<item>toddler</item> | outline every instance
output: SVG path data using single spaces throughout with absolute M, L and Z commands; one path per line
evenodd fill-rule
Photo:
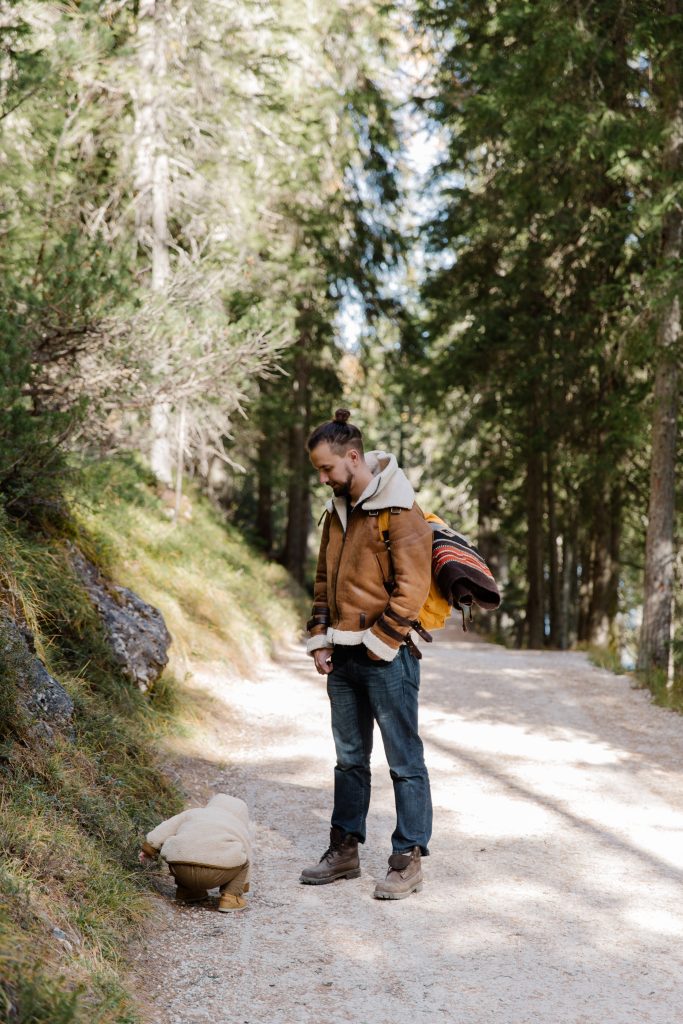
M 167 864 L 176 882 L 176 897 L 186 902 L 196 902 L 206 897 L 208 889 L 216 887 L 220 889 L 219 911 L 225 912 L 244 908 L 246 904 L 242 894 L 249 891 L 251 847 L 253 830 L 245 801 L 223 794 L 217 794 L 203 807 L 189 809 L 161 823 L 148 834 L 139 855 L 140 863 L 146 863 L 160 856 Z

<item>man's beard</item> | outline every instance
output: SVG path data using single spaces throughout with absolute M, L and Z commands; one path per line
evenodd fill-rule
M 351 472 L 349 472 L 346 480 L 344 483 L 336 485 L 332 485 L 332 489 L 335 497 L 351 497 L 351 485 L 353 481 L 353 476 Z

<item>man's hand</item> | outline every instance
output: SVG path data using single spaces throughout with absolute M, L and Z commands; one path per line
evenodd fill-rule
M 313 653 L 317 672 L 322 675 L 327 675 L 333 670 L 332 659 L 332 648 L 318 648 Z
M 139 863 L 142 865 L 149 864 L 153 862 L 154 858 L 151 857 L 142 850 L 140 850 L 138 856 Z
M 381 661 L 385 659 L 382 659 L 367 648 L 366 649 L 367 653 L 370 659 L 374 661 Z

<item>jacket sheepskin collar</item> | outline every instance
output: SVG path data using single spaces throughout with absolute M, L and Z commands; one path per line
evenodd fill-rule
M 357 505 L 362 505 L 365 510 L 372 511 L 393 508 L 411 509 L 415 501 L 414 491 L 404 472 L 399 467 L 395 456 L 378 450 L 366 453 L 365 459 L 373 475 L 373 479 L 368 484 L 358 500 Z M 331 513 L 335 508 L 345 532 L 346 531 L 348 506 L 346 497 L 335 497 L 326 502 L 326 510 Z

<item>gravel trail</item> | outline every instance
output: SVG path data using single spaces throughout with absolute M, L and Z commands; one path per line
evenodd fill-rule
M 252 892 L 245 912 L 219 915 L 214 905 L 180 909 L 167 898 L 174 888 L 162 875 L 154 933 L 137 952 L 134 980 L 147 1024 L 496 1024 L 676 1024 L 683 1020 L 683 718 L 655 707 L 628 680 L 593 668 L 583 654 L 510 651 L 469 638 L 451 625 L 426 652 L 422 663 L 421 726 L 433 788 L 434 832 L 423 892 L 400 902 L 372 900 L 375 879 L 384 876 L 394 818 L 392 790 L 378 732 L 373 760 L 373 796 L 360 879 L 319 887 L 300 886 L 300 867 L 316 861 L 326 846 L 331 806 L 333 751 L 325 686 L 300 648 L 288 648 L 279 664 L 268 663 L 256 681 L 230 678 L 220 666 L 205 666 L 194 675 L 198 702 L 211 692 L 217 707 L 198 753 L 176 752 L 172 762 L 193 804 L 220 790 L 246 798 L 257 825 Z

